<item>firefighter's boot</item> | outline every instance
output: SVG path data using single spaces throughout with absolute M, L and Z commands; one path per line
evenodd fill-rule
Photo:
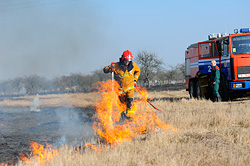
M 126 115 L 129 119 L 134 116 L 134 111 L 132 110 L 131 109 L 132 104 L 133 100 L 133 98 L 127 98 L 127 106 Z
M 131 110 L 131 109 L 133 98 L 127 98 L 127 102 L 126 100 L 127 104 L 127 110 L 122 112 L 121 115 L 122 120 L 128 120 L 134 115 L 134 111 Z
M 221 102 L 221 97 L 219 95 L 217 98 L 218 103 L 219 102 Z
M 134 117 L 135 113 L 135 112 L 131 110 L 127 110 L 121 113 L 121 119 L 124 120 L 129 120 Z
M 121 114 L 121 119 L 122 121 L 131 119 L 127 116 L 127 111 L 123 111 Z
M 213 102 L 217 102 L 217 97 L 215 95 L 212 100 Z

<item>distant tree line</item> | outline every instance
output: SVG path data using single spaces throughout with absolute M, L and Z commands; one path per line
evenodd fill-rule
M 178 64 L 175 66 L 169 65 L 167 66 L 168 70 L 163 66 L 165 65 L 161 59 L 158 59 L 155 53 L 151 53 L 144 51 L 140 51 L 142 52 L 139 52 L 135 59 L 138 65 L 141 69 L 141 74 L 138 81 L 139 81 L 141 85 L 147 86 L 149 87 L 152 85 L 158 85 L 173 84 L 177 82 L 184 82 L 185 78 L 185 64 Z
M 101 81 L 105 81 L 112 78 L 110 74 L 104 74 L 102 69 L 95 71 L 88 75 L 84 75 L 80 73 L 74 73 L 69 76 L 63 76 L 55 78 L 51 80 L 46 79 L 45 77 L 41 77 L 37 75 L 32 75 L 24 77 L 20 77 L 13 79 L 0 82 L 0 95 L 22 95 L 26 94 L 30 95 L 40 93 L 38 94 L 49 93 L 65 93 L 88 92 L 92 92 L 92 84 Z M 155 53 L 150 53 L 143 51 L 139 52 L 135 59 L 138 65 L 141 69 L 141 74 L 138 81 L 138 84 L 144 86 L 158 85 L 167 86 L 167 84 L 172 84 L 178 82 L 184 82 L 185 76 L 185 64 L 179 64 L 175 66 L 168 66 L 168 69 L 164 69 L 164 65 L 162 61 L 158 59 Z
M 111 78 L 111 76 L 107 74 L 104 74 L 102 68 L 101 70 L 97 70 L 93 72 L 93 73 L 89 75 L 77 74 L 72 74 L 69 76 L 63 76 L 49 80 L 44 77 L 41 77 L 37 75 L 32 75 L 24 77 L 20 77 L 13 79 L 5 81 L 0 82 L 0 95 L 20 95 L 29 94 L 27 95 L 35 94 L 40 93 L 38 94 L 49 93 L 67 93 L 84 92 L 88 92 L 92 91 L 92 84 L 97 82 L 99 81 L 103 81 L 107 80 Z

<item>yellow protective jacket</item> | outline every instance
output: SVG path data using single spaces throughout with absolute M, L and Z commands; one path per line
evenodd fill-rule
M 119 64 L 119 62 L 115 62 L 117 63 L 113 63 L 114 71 L 114 73 L 115 79 L 121 87 L 125 93 L 129 90 L 132 89 L 134 89 L 134 81 L 137 81 L 140 75 L 140 69 L 135 62 L 132 62 L 133 68 L 129 72 L 127 68 L 126 71 L 122 70 L 122 69 Z M 110 68 L 111 68 L 111 65 L 104 67 L 104 73 L 108 73 Z

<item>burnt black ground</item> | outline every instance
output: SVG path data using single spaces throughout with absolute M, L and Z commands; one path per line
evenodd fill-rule
M 22 152 L 26 154 L 30 154 L 30 141 L 34 141 L 39 143 L 45 145 L 46 142 L 53 145 L 54 147 L 63 144 L 70 144 L 76 146 L 82 144 L 86 141 L 93 136 L 94 132 L 92 128 L 93 121 L 91 117 L 94 113 L 94 109 L 90 107 L 84 108 L 69 108 L 59 107 L 55 108 L 51 107 L 47 107 L 39 108 L 40 112 L 31 111 L 29 107 L 1 107 L 0 110 L 0 163 L 7 163 L 12 160 L 15 160 L 11 163 L 16 163 L 19 155 Z
M 147 87 L 147 90 L 150 91 L 165 91 L 169 90 L 170 91 L 174 91 L 179 90 L 186 89 L 185 84 L 186 83 L 177 83 L 175 84 L 159 85 Z

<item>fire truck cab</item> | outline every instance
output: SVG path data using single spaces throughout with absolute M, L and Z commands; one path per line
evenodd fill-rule
M 236 28 L 233 34 L 221 33 L 208 35 L 209 40 L 196 43 L 189 46 L 185 52 L 185 60 L 186 82 L 186 90 L 189 91 L 190 97 L 199 98 L 212 98 L 212 93 L 210 80 L 211 68 L 211 61 L 215 60 L 217 65 L 220 69 L 220 85 L 219 92 L 223 100 L 227 100 L 230 98 L 237 96 L 247 95 L 250 90 L 250 28 L 244 28 L 240 30 L 240 34 Z

